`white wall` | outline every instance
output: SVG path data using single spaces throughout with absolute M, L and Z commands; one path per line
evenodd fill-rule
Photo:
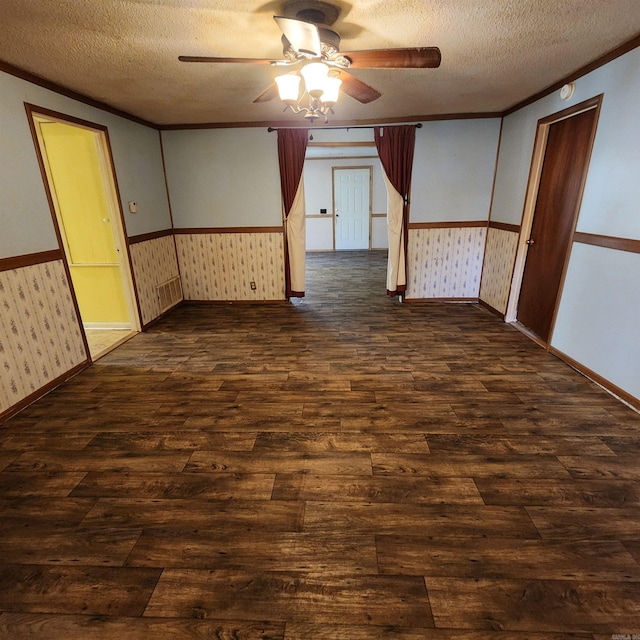
M 422 128 L 416 130 L 416 140 L 412 179 L 410 221 L 415 222 L 454 222 L 488 220 L 500 129 L 500 118 L 424 122 Z
M 325 217 L 310 217 L 306 219 L 306 251 L 330 251 L 334 249 L 334 238 L 333 217 L 328 215 Z
M 170 218 L 164 185 L 159 138 L 157 131 L 65 97 L 0 71 L 0 229 L 0 258 L 39 252 L 57 248 L 57 241 L 24 105 L 26 102 L 108 127 L 128 236 L 170 228 Z M 126 204 L 130 199 L 139 202 L 139 214 L 129 214 Z
M 637 105 L 640 98 L 640 49 L 636 49 L 577 80 L 574 96 L 568 101 L 563 101 L 556 92 L 512 114 L 504 119 L 491 220 L 517 224 L 521 222 L 538 120 L 600 94 L 604 94 L 601 112 L 578 224 L 578 231 L 622 237 L 640 237 L 640 217 L 635 203 L 640 202 L 640 180 L 632 178 L 638 174 L 637 146 L 629 142 L 637 139 L 639 126 Z
M 640 49 L 636 49 L 577 80 L 575 93 L 570 101 L 561 101 L 557 91 L 505 118 L 499 160 L 492 219 L 517 224 L 521 221 L 537 123 L 542 118 L 602 93 L 604 97 L 577 226 L 578 231 L 607 236 L 640 239 L 640 162 L 635 141 L 640 139 L 640 120 L 637 106 L 640 102 Z M 640 315 L 640 257 L 636 254 L 574 243 L 551 343 L 553 347 L 605 378 L 635 397 L 640 399 L 640 336 L 637 319 Z
M 387 196 L 382 167 L 374 147 L 372 148 L 374 157 L 315 159 L 307 158 L 304 167 L 305 203 L 307 215 L 319 215 L 321 209 L 327 209 L 327 219 L 313 218 L 307 219 L 307 250 L 330 250 L 334 249 L 333 214 L 333 167 L 372 167 L 372 189 L 371 214 L 387 214 Z M 375 249 L 388 247 L 386 235 L 386 219 L 372 218 L 370 246 Z M 380 234 L 380 227 L 384 227 L 384 233 Z
M 372 167 L 372 196 L 371 209 L 372 213 L 386 213 L 387 207 L 387 195 L 380 161 L 376 153 L 375 157 L 367 157 L 346 159 L 342 158 L 320 159 L 306 159 L 304 168 L 305 202 L 307 215 L 320 214 L 320 208 L 326 208 L 328 214 L 332 214 L 333 198 L 332 167 Z
M 500 118 L 424 122 L 417 130 L 412 179 L 411 222 L 458 222 L 484 220 L 488 219 L 500 130 Z M 318 213 L 321 207 L 331 211 L 331 166 L 374 164 L 374 178 L 373 213 L 386 213 L 386 191 L 379 161 L 372 162 L 362 159 L 335 161 L 308 160 L 305 164 L 305 184 L 307 213 Z M 315 141 L 345 142 L 373 140 L 373 131 L 369 129 L 329 130 L 313 133 Z
M 164 177 L 159 132 L 127 120 L 119 119 L 118 124 L 105 122 L 109 127 L 109 132 L 128 235 L 132 236 L 150 232 L 171 229 L 171 221 Z M 134 200 L 138 205 L 136 214 L 129 213 L 127 203 Z
M 276 133 L 256 128 L 239 129 L 211 129 L 166 131 L 162 133 L 167 179 L 175 228 L 282 226 L 282 210 Z
M 0 258 L 50 250 L 58 246 L 38 164 L 23 102 L 27 91 L 26 83 L 0 72 Z
M 578 99 L 604 92 L 603 102 L 577 229 L 582 232 L 640 239 L 640 164 L 637 145 L 640 140 L 640 120 L 638 116 L 640 100 L 640 47 L 575 83 Z
M 640 254 L 621 251 L 613 251 L 605 248 L 575 243 L 573 249 L 553 338 L 552 344 L 561 351 L 640 399 L 640 339 L 639 332 L 640 304 L 638 300 L 640 288 Z

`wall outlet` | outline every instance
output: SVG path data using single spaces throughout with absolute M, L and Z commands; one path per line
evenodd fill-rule
M 257 288 L 256 283 L 255 281 L 251 281 L 250 284 L 250 288 L 255 291 Z
M 137 206 L 138 206 L 136 201 L 129 201 L 128 204 L 128 206 L 130 213 L 137 213 Z

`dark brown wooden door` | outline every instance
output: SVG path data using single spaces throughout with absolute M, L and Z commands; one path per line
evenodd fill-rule
M 576 221 L 584 177 L 588 166 L 593 129 L 595 125 L 597 110 L 592 109 L 565 119 L 550 125 L 529 243 L 517 313 L 518 321 L 532 331 L 545 342 L 549 341 L 550 334 L 564 271 L 565 263 Z

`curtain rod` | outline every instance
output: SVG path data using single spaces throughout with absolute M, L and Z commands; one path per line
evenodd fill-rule
M 403 126 L 405 125 L 386 125 L 383 124 L 379 125 L 364 125 L 344 126 L 340 126 L 308 127 L 267 127 L 268 132 L 278 131 L 280 129 L 308 129 L 311 133 L 315 130 L 319 131 L 326 130 L 339 130 L 362 129 L 374 129 L 380 127 Z M 417 128 L 422 128 L 423 124 L 419 122 L 413 126 Z

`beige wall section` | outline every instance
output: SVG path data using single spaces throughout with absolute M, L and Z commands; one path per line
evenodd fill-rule
M 480 293 L 480 299 L 494 309 L 502 314 L 506 312 L 519 234 L 518 233 L 489 227 L 488 232 L 482 274 Z
M 265 301 L 285 299 L 283 233 L 215 233 L 177 234 L 176 238 L 184 298 L 188 300 L 207 301 L 231 301 L 248 300 Z M 251 290 L 250 282 L 256 282 L 256 290 Z
M 147 324 L 159 316 L 161 311 L 157 288 L 161 284 L 179 275 L 177 257 L 173 235 L 168 235 L 162 237 L 140 242 L 130 245 L 130 251 L 135 279 L 137 285 L 143 325 Z
M 410 229 L 407 257 L 408 266 L 407 277 L 407 299 L 450 298 L 473 299 L 478 298 L 486 233 L 486 227 L 451 227 L 447 228 Z
M 0 414 L 73 368 L 87 360 L 79 324 L 61 260 L 12 270 L 0 272 L 0 307 L 2 311 L 2 321 L 0 325 Z

